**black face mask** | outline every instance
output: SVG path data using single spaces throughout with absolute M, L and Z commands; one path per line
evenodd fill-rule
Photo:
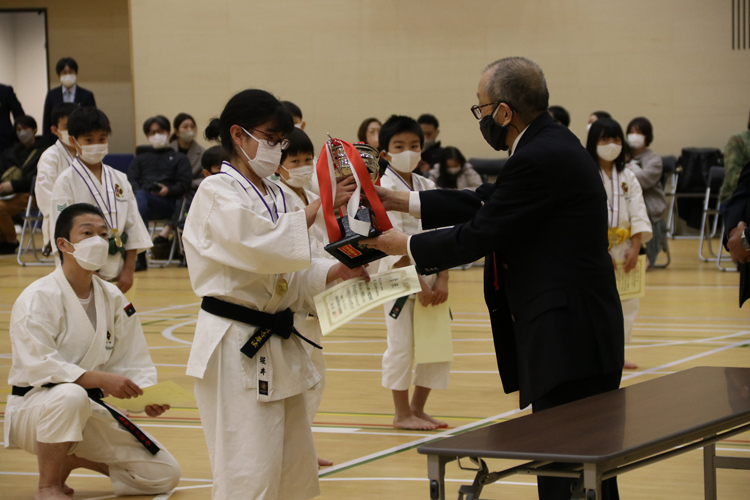
M 499 103 L 498 107 L 491 113 L 483 117 L 480 121 L 480 129 L 484 138 L 491 147 L 497 151 L 505 151 L 509 149 L 509 147 L 506 142 L 506 138 L 508 131 L 508 126 L 504 126 L 497 123 L 493 117 L 499 108 Z

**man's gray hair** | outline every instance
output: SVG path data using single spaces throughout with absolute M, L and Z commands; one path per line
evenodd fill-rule
M 530 60 L 522 57 L 507 57 L 496 61 L 488 65 L 483 73 L 491 72 L 491 76 L 484 89 L 492 102 L 502 101 L 509 105 L 525 123 L 529 123 L 542 112 L 547 111 L 549 100 L 549 94 L 545 78 L 542 70 L 537 64 Z

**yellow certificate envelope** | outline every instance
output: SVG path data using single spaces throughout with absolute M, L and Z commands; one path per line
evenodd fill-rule
M 192 393 L 184 389 L 173 381 L 170 381 L 159 383 L 149 387 L 143 388 L 143 395 L 136 398 L 126 399 L 122 399 L 111 396 L 103 399 L 103 401 L 118 408 L 136 412 L 143 411 L 147 405 L 165 405 L 175 406 L 194 402 L 194 397 Z
M 415 358 L 416 363 L 451 362 L 453 358 L 451 323 L 449 305 L 447 301 L 440 305 L 423 307 L 417 298 L 415 302 L 413 323 Z

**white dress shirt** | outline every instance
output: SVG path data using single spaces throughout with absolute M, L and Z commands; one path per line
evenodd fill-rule
M 74 84 L 70 89 L 62 85 L 63 102 L 68 103 L 73 103 L 74 101 L 77 87 L 78 86 Z

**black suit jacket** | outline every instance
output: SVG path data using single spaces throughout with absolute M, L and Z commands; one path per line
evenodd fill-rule
M 420 193 L 423 227 L 427 229 L 450 226 L 455 227 L 412 236 L 410 248 L 420 273 L 434 273 L 485 257 L 485 299 L 489 310 L 499 370 L 506 394 L 520 389 L 520 406 L 524 407 L 562 383 L 621 371 L 624 363 L 624 336 L 622 311 L 610 256 L 608 252 L 606 192 L 593 160 L 577 138 L 565 127 L 556 123 L 546 112 L 530 123 L 494 184 L 484 184 L 475 191 L 434 190 Z
M 45 137 L 50 138 L 51 134 L 50 128 L 52 124 L 51 121 L 51 113 L 55 106 L 63 102 L 62 85 L 49 90 L 45 99 L 43 123 L 43 133 Z M 96 106 L 94 95 L 92 92 L 77 85 L 74 101 L 82 107 Z
M 737 186 L 731 197 L 722 207 L 722 213 L 724 218 L 725 230 L 724 245 L 726 246 L 728 235 L 742 221 L 750 226 L 750 161 L 743 168 L 739 177 Z M 740 276 L 740 308 L 750 296 L 750 264 L 739 264 Z M 750 228 L 745 230 L 746 237 L 750 237 Z
M 11 112 L 15 120 L 20 116 L 24 115 L 24 111 L 14 92 L 12 87 L 0 84 L 0 153 L 14 144 L 17 140 L 14 126 L 10 119 Z

